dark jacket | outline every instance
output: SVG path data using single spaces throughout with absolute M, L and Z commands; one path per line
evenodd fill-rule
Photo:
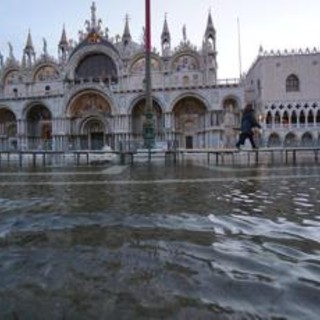
M 241 132 L 244 133 L 249 133 L 249 134 L 253 133 L 252 130 L 252 128 L 256 127 L 261 128 L 260 124 L 258 122 L 255 117 L 254 110 L 249 108 L 250 109 L 245 110 L 242 117 L 241 124 Z

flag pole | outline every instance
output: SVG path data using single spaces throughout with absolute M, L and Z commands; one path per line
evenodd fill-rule
M 143 130 L 144 143 L 144 147 L 150 150 L 153 146 L 154 142 L 154 135 L 153 112 L 152 94 L 151 73 L 151 15 L 150 10 L 151 12 L 150 0 L 145 0 L 145 87 L 146 95 L 145 116 L 145 120 Z
M 240 21 L 238 16 L 237 21 L 238 37 L 238 54 L 239 62 L 239 66 L 240 80 L 242 76 L 242 61 L 241 50 L 241 46 L 240 29 Z

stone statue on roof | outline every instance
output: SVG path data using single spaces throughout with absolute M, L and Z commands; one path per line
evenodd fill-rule
M 187 41 L 186 29 L 186 25 L 184 24 L 182 30 L 184 43 L 185 42 Z
M 45 38 L 43 38 L 43 53 L 46 57 L 48 53 L 47 48 L 47 42 Z
M 12 61 L 14 58 L 13 51 L 13 47 L 11 43 L 12 42 L 8 42 L 9 50 L 9 57 Z

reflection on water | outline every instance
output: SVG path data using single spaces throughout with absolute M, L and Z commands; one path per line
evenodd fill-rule
M 132 167 L 112 168 L 43 168 L 36 171 L 0 172 L 0 319 L 45 319 L 71 319 L 318 319 L 320 310 L 320 202 L 318 190 L 320 175 L 320 167 L 255 168 L 247 169 L 242 168 L 212 167 L 186 162 L 178 166 L 150 165 L 139 164 Z

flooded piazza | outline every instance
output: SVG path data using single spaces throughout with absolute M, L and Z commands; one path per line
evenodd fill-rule
M 320 165 L 260 166 L 218 166 L 195 160 L 188 160 L 175 164 L 158 162 L 136 163 L 132 166 L 97 166 L 63 167 L 55 166 L 31 168 L 2 167 L 0 174 L 0 319 L 226 319 L 318 319 L 320 311 Z

